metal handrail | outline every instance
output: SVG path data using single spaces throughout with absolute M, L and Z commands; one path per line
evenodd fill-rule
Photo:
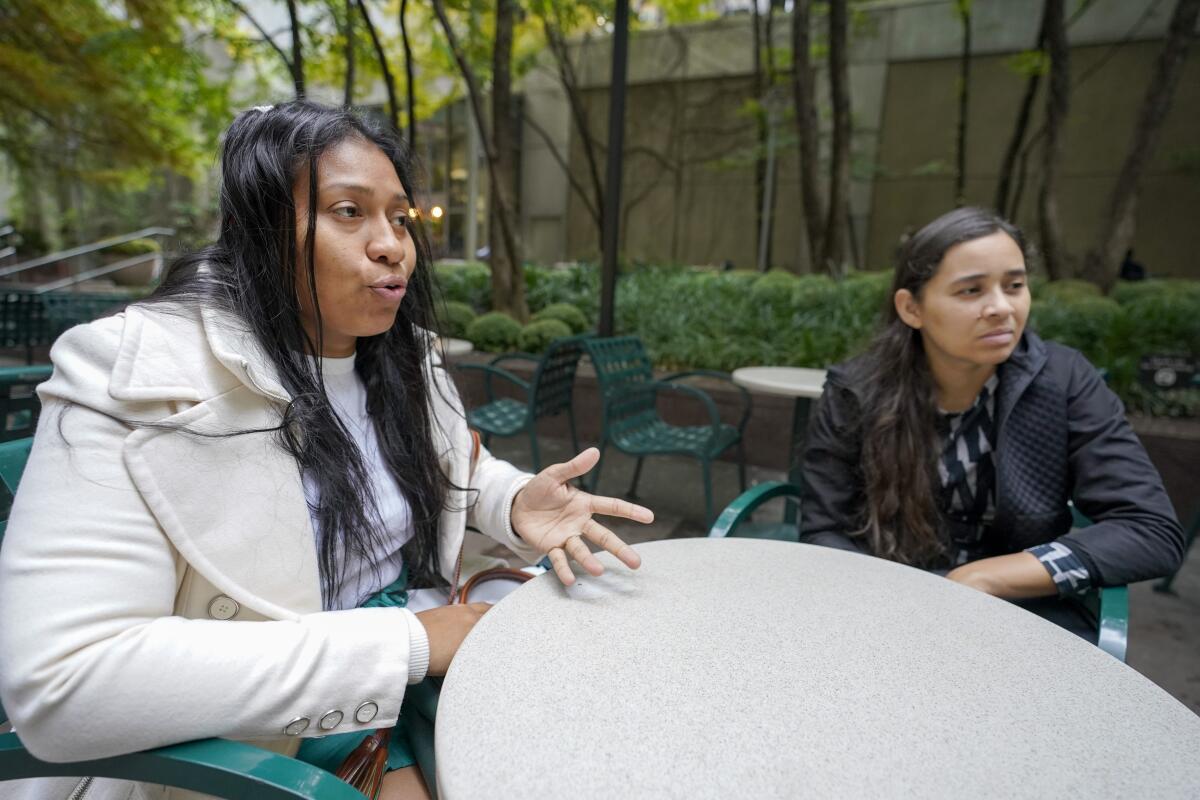
M 175 234 L 175 229 L 163 227 L 149 227 L 132 233 L 101 240 L 90 244 L 50 254 L 0 269 L 0 278 L 20 272 L 60 261 L 76 256 L 104 249 L 138 239 L 159 235 L 169 236 Z
M 161 256 L 160 252 L 140 254 L 99 268 L 86 271 L 70 277 L 39 285 L 33 290 L 34 294 L 43 294 L 76 285 L 91 279 L 123 269 L 153 260 Z

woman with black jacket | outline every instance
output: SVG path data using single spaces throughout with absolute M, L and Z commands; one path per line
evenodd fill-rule
M 907 239 L 899 253 L 883 327 L 865 354 L 832 368 L 808 435 L 801 534 L 803 542 L 854 550 L 945 573 L 947 578 L 999 597 L 1023 602 L 1081 634 L 1085 626 L 1063 614 L 1062 604 L 1035 599 L 1084 593 L 1090 587 L 1124 584 L 1172 573 L 1183 558 L 1183 535 L 1159 476 L 1125 418 L 1121 403 L 1080 353 L 1025 331 L 1030 306 L 1025 239 L 1017 228 L 987 210 L 963 207 L 938 218 Z M 1089 528 L 1072 531 L 1068 500 L 1095 523 Z

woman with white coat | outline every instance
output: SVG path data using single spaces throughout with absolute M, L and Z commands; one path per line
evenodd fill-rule
M 28 751 L 49 762 L 93 759 L 206 737 L 236 738 L 300 757 L 307 737 L 356 734 L 395 724 L 408 686 L 445 672 L 461 642 L 487 608 L 484 604 L 440 606 L 416 614 L 404 607 L 409 587 L 432 586 L 454 591 L 465 528 L 477 528 L 532 562 L 547 553 L 564 585 L 574 581 L 568 557 L 593 574 L 602 572 L 585 539 L 637 568 L 638 555 L 592 517 L 598 513 L 650 522 L 651 511 L 619 500 L 590 496 L 570 484 L 597 461 L 593 449 L 531 477 L 475 445 L 456 393 L 432 354 L 434 292 L 429 249 L 418 224 L 408 154 L 397 138 L 349 111 L 296 102 L 241 113 L 223 140 L 219 241 L 176 265 L 155 295 L 115 316 L 74 328 L 54 344 L 54 376 L 38 389 L 44 409 L 0 555 L 0 697 Z M 396 736 L 381 797 L 427 796 L 419 773 Z

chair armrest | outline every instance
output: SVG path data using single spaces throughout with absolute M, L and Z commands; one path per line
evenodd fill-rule
M 535 354 L 520 352 L 508 352 L 495 356 L 488 364 L 494 366 L 506 360 L 522 360 L 537 363 L 541 362 L 541 357 Z
M 1124 586 L 1102 588 L 1099 592 L 1098 646 L 1122 662 L 1126 661 L 1129 615 L 1128 588 Z
M 528 394 L 529 388 L 529 383 L 514 374 L 502 368 L 489 365 L 459 363 L 455 365 L 455 369 L 462 370 L 477 370 L 485 373 L 485 390 L 489 403 L 495 399 L 492 381 L 493 376 L 498 376 L 515 384 Z
M 96 776 L 163 784 L 229 799 L 253 797 L 257 800 L 365 800 L 363 795 L 330 773 L 309 764 L 250 745 L 223 739 L 206 739 L 116 757 L 69 763 L 48 763 L 33 757 L 20 743 L 15 733 L 0 734 L 0 780 L 41 777 Z
M 708 538 L 720 538 L 733 535 L 736 529 L 753 511 L 764 503 L 776 497 L 800 497 L 800 487 L 793 484 L 776 481 L 770 481 L 753 486 L 733 500 L 720 514 L 708 534 Z
M 710 426 L 712 430 L 711 435 L 715 437 L 722 422 L 719 412 L 710 396 L 705 392 L 694 387 L 683 384 L 677 384 L 660 381 L 649 381 L 627 387 L 626 391 L 633 393 L 641 391 L 668 392 L 687 396 L 699 401 L 708 414 Z
M 683 378 L 700 376 L 724 380 L 739 391 L 742 403 L 742 412 L 737 426 L 739 433 L 744 432 L 744 428 L 751 413 L 753 404 L 752 396 L 747 389 L 734 381 L 729 373 L 712 370 L 690 370 L 670 374 L 660 379 L 663 382 L 668 382 Z

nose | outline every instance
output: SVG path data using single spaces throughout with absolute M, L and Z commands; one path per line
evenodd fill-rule
M 376 220 L 370 227 L 369 237 L 366 247 L 366 254 L 371 261 L 390 265 L 397 265 L 404 261 L 407 233 L 403 228 L 399 233 L 389 219 Z
M 1014 308 L 1009 298 L 1001 287 L 996 287 L 986 296 L 982 311 L 981 316 L 988 318 L 1004 318 L 1009 316 L 1013 313 Z

